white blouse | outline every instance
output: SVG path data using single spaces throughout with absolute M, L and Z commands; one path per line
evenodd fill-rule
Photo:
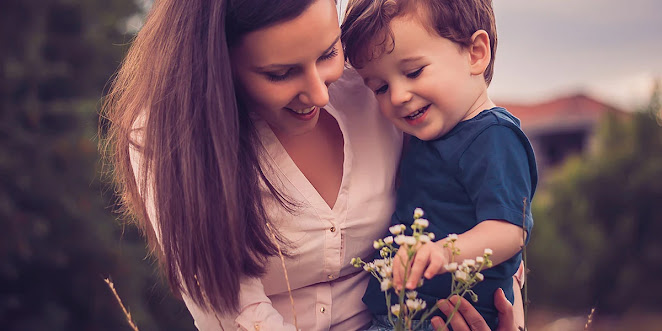
M 330 104 L 325 108 L 337 121 L 344 137 L 344 157 L 342 181 L 335 205 L 331 209 L 298 168 L 265 122 L 258 120 L 257 125 L 267 155 L 263 161 L 271 167 L 267 175 L 280 191 L 300 204 L 295 215 L 290 214 L 271 198 L 266 201 L 269 216 L 277 228 L 292 244 L 291 258 L 286 258 L 285 262 L 294 300 L 298 327 L 302 330 L 357 330 L 369 323 L 371 318 L 361 300 L 366 287 L 369 274 L 350 265 L 350 261 L 354 256 L 369 259 L 374 252 L 373 241 L 385 234 L 394 205 L 394 181 L 402 144 L 402 133 L 380 115 L 372 92 L 365 87 L 359 75 L 353 70 L 347 69 L 341 78 L 329 87 Z M 199 330 L 295 330 L 292 308 L 280 257 L 269 258 L 266 276 L 261 279 L 246 279 L 242 282 L 240 294 L 241 313 L 237 316 L 219 316 L 223 328 L 219 327 L 219 321 L 214 314 L 205 313 L 185 297 L 186 302 Z

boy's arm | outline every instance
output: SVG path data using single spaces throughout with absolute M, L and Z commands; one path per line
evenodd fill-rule
M 479 223 L 470 230 L 458 235 L 458 238 L 454 246 L 460 250 L 460 255 L 455 257 L 454 261 L 460 263 L 465 259 L 474 259 L 479 256 L 483 256 L 484 250 L 487 248 L 491 249 L 493 253 L 490 258 L 495 266 L 509 259 L 519 252 L 523 247 L 526 234 L 522 227 L 517 226 L 509 222 L 498 220 L 487 220 Z M 445 251 L 446 261 L 451 261 L 451 254 L 450 247 L 442 248 L 448 239 L 445 238 L 434 243 Z M 440 272 L 438 273 L 444 273 L 445 269 Z
M 460 251 L 460 255 L 454 257 L 454 261 L 460 263 L 465 259 L 473 259 L 484 254 L 486 248 L 492 249 L 493 253 L 490 258 L 494 266 L 506 261 L 519 252 L 523 246 L 526 233 L 522 228 L 508 222 L 497 220 L 486 220 L 478 224 L 473 228 L 459 235 L 455 245 Z M 444 266 L 453 260 L 450 247 L 442 247 L 447 243 L 447 238 L 431 243 L 425 244 L 419 248 L 413 261 L 405 288 L 414 290 L 422 276 L 428 279 L 447 271 Z M 393 271 L 395 288 L 399 289 L 403 276 L 404 268 L 398 265 L 407 258 L 399 251 L 396 257 L 396 266 Z

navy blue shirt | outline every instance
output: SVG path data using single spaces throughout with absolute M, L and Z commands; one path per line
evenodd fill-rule
M 396 208 L 391 220 L 392 224 L 412 225 L 414 208 L 421 207 L 425 212 L 425 217 L 431 223 L 426 231 L 435 233 L 437 241 L 452 233 L 461 234 L 485 220 L 504 220 L 522 228 L 523 221 L 530 238 L 533 222 L 530 206 L 537 183 L 537 171 L 533 151 L 529 141 L 520 128 L 519 120 L 503 108 L 497 107 L 482 112 L 473 118 L 459 123 L 450 132 L 435 140 L 425 141 L 412 137 L 407 145 L 400 167 L 400 184 L 397 190 Z M 508 260 L 483 272 L 485 279 L 473 288 L 479 299 L 474 305 L 487 321 L 491 328 L 495 329 L 498 322 L 493 300 L 494 290 L 502 288 L 510 302 L 514 301 L 512 277 L 519 267 L 522 255 L 519 253 Z M 439 299 L 446 298 L 450 293 L 451 276 L 448 272 L 426 281 L 418 290 L 419 297 L 427 301 L 428 307 L 432 307 Z M 387 315 L 384 295 L 377 280 L 372 277 L 362 300 L 374 315 Z M 527 208 L 524 218 L 522 213 L 525 198 Z

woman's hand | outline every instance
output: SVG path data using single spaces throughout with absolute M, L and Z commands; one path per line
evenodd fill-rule
M 451 314 L 456 304 L 460 301 L 459 309 L 451 319 L 450 326 L 456 331 L 491 331 L 483 318 L 478 312 L 467 300 L 456 295 L 449 300 L 439 300 L 437 304 L 442 312 L 447 316 Z M 513 307 L 506 298 L 503 290 L 499 289 L 494 293 L 494 302 L 498 311 L 499 325 L 496 331 L 514 331 L 519 330 L 515 324 Z M 435 329 L 440 330 L 444 325 L 444 321 L 438 316 L 431 319 L 432 324 Z

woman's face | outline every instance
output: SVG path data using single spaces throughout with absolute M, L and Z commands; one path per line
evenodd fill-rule
M 260 115 L 278 135 L 300 135 L 310 131 L 317 123 L 320 111 L 329 101 L 328 85 L 339 78 L 343 71 L 344 58 L 339 38 L 340 33 L 334 0 L 317 0 L 299 16 L 292 20 L 246 34 L 237 46 L 231 50 L 233 74 L 238 86 L 240 96 L 249 110 Z

